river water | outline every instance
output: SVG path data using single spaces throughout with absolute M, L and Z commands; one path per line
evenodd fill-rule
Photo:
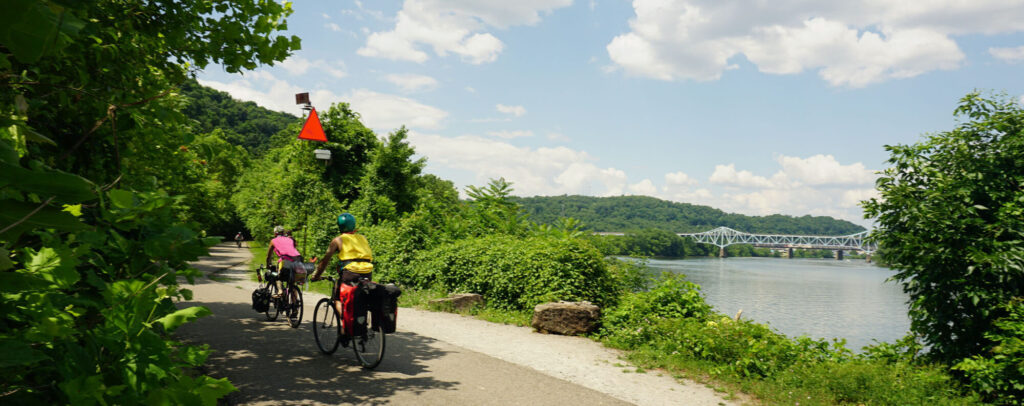
M 760 258 L 704 258 L 677 260 L 650 260 L 648 266 L 654 269 L 685 274 L 688 280 L 700 285 L 708 303 L 720 312 L 732 316 L 742 309 L 742 317 L 767 324 L 776 330 L 791 337 L 805 335 L 816 338 L 846 338 L 848 348 L 857 352 L 865 345 L 872 344 L 872 340 L 891 342 L 904 336 L 909 328 L 907 296 L 896 282 L 885 281 L 896 272 L 858 260 Z

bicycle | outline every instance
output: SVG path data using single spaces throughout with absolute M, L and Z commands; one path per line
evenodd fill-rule
M 377 312 L 369 311 L 368 300 L 356 301 L 356 313 L 353 318 L 355 325 L 350 329 L 344 329 L 342 315 L 337 314 L 335 303 L 339 302 L 338 285 L 341 281 L 336 279 L 330 275 L 326 279 L 332 282 L 332 291 L 331 298 L 322 298 L 315 307 L 313 321 L 313 332 L 316 343 L 320 351 L 326 355 L 334 354 L 339 344 L 346 348 L 351 343 L 357 359 L 363 368 L 372 369 L 379 365 L 383 358 L 385 350 L 386 336 L 380 322 L 374 320 Z M 376 284 L 367 278 L 361 278 L 356 282 L 349 284 L 358 288 L 353 297 L 360 294 L 365 298 L 369 298 L 372 290 L 376 288 Z M 355 333 L 350 336 L 345 330 L 351 330 Z
M 275 281 L 277 281 L 279 275 L 277 270 L 261 264 L 257 271 L 258 275 L 266 284 L 266 288 L 271 296 L 270 304 L 265 313 L 267 320 L 274 321 L 282 311 L 286 312 L 286 316 L 292 328 L 298 328 L 301 323 L 304 310 L 303 305 L 302 292 L 294 281 L 295 271 L 291 269 L 289 280 L 282 280 L 283 289 L 288 293 L 277 297 L 278 291 Z

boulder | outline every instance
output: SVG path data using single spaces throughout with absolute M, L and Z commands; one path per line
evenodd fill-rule
M 462 294 L 452 294 L 445 298 L 435 299 L 429 302 L 429 307 L 447 311 L 463 311 L 469 309 L 475 305 L 483 303 L 482 295 L 470 293 L 464 293 Z
M 552 333 L 564 335 L 579 335 L 591 332 L 596 328 L 600 317 L 600 308 L 588 302 L 563 302 L 539 304 L 535 307 L 531 325 L 535 329 L 542 333 Z

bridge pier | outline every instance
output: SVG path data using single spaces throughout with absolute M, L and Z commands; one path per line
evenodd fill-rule
M 791 247 L 789 247 L 788 250 L 788 258 L 792 259 L 794 256 L 794 249 Z
M 840 249 L 836 251 L 836 256 L 837 260 L 842 261 L 844 257 L 844 251 Z
M 719 256 L 719 258 L 725 258 L 725 247 L 720 247 Z

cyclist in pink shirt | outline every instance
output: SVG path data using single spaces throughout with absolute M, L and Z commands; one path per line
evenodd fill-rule
M 291 281 L 293 265 L 301 265 L 302 257 L 295 247 L 294 240 L 290 237 L 286 236 L 283 226 L 276 226 L 274 229 L 275 238 L 270 241 L 270 247 L 267 254 L 266 265 L 270 269 L 272 256 L 275 253 L 278 257 L 278 277 L 275 282 L 279 292 L 283 292 L 280 281 L 285 280 Z

